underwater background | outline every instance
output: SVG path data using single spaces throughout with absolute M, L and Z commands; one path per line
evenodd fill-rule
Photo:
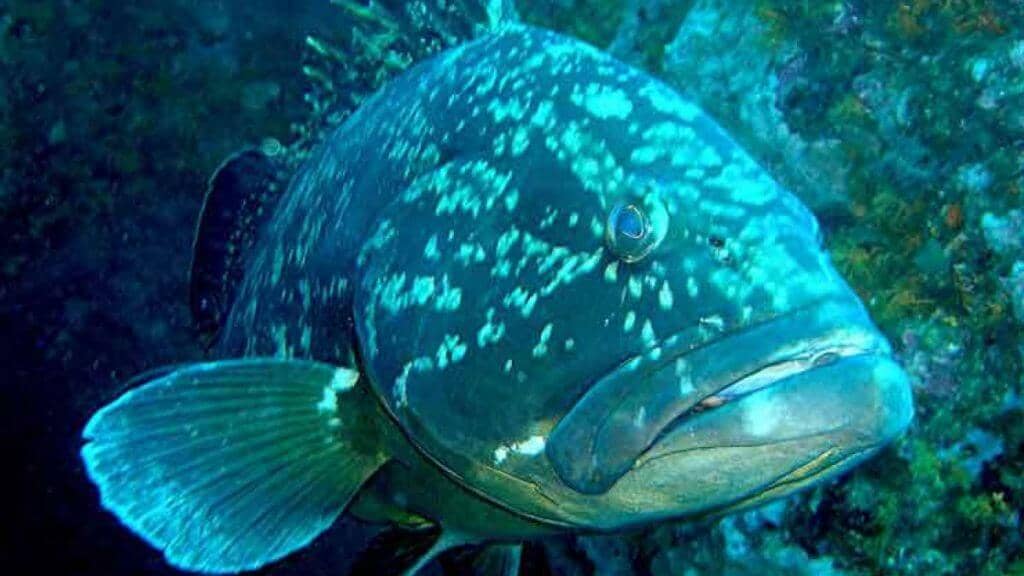
M 752 511 L 711 522 L 663 525 L 628 535 L 555 538 L 543 544 L 554 572 L 562 574 L 1024 574 L 1024 390 L 1024 3 L 1019 0 L 956 0 L 783 2 L 779 0 L 517 0 L 522 20 L 577 36 L 655 74 L 704 107 L 780 181 L 810 205 L 821 220 L 833 261 L 863 299 L 912 375 L 917 415 L 908 433 L 867 464 L 834 482 Z M 272 150 L 307 139 L 318 123 L 334 123 L 325 104 L 345 96 L 330 80 L 331 66 L 306 39 L 341 43 L 352 26 L 352 14 L 324 0 L 149 1 L 145 2 L 4 0 L 0 5 L 0 352 L 4 373 L 4 476 L 15 484 L 6 494 L 6 535 L 0 539 L 4 572 L 14 574 L 180 574 L 101 507 L 78 457 L 81 429 L 91 413 L 123 391 L 126 378 L 160 365 L 200 359 L 204 350 L 188 318 L 187 285 L 194 227 L 208 176 L 224 157 L 246 145 Z M 312 547 L 260 572 L 267 574 L 337 574 L 346 560 L 327 534 Z M 368 92 L 389 73 L 382 70 L 362 87 Z M 379 37 L 382 50 L 403 40 Z

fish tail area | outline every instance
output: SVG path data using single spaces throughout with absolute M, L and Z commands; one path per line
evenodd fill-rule
M 476 542 L 473 538 L 462 535 L 456 532 L 442 529 L 440 535 L 426 551 L 410 566 L 402 572 L 402 576 L 418 576 L 421 571 L 448 551 L 457 549 Z M 460 571 L 458 573 L 464 573 Z
M 517 543 L 496 543 L 487 546 L 474 554 L 470 564 L 470 569 L 459 572 L 476 576 L 516 576 L 520 575 L 521 565 L 522 545 Z
M 435 573 L 427 568 L 437 562 L 442 573 L 476 576 L 518 576 L 521 545 L 513 543 L 492 543 L 478 545 L 479 539 L 433 525 L 413 530 L 394 527 L 384 530 L 357 559 L 349 573 L 353 575 L 372 574 L 379 576 L 418 576 Z
M 413 530 L 395 527 L 389 527 L 373 540 L 367 548 L 356 560 L 348 574 L 354 575 L 371 574 L 378 576 L 401 576 L 406 574 L 415 566 L 419 565 L 442 541 L 442 530 L 436 526 L 431 526 Z
M 444 50 L 461 44 L 518 19 L 513 0 L 331 0 L 331 4 L 338 9 L 346 25 L 337 27 L 338 33 L 307 36 L 302 68 L 307 81 L 306 100 L 312 107 L 307 122 L 299 128 L 300 137 L 291 148 L 290 156 L 301 159 L 306 156 L 324 134 L 342 122 L 385 83 L 411 66 Z
M 163 551 L 169 563 L 187 570 L 210 573 L 231 573 L 257 568 L 303 547 L 331 525 L 370 476 L 388 459 L 371 437 L 370 425 L 354 415 L 360 412 L 344 409 L 367 393 L 356 384 L 357 372 L 316 362 L 274 359 L 244 359 L 195 364 L 154 374 L 152 378 L 95 413 L 82 433 L 86 442 L 81 452 L 87 473 L 99 489 L 102 504 L 149 543 Z

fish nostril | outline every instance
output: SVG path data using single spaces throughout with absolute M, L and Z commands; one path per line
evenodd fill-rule
M 819 355 L 813 359 L 812 364 L 815 367 L 819 367 L 834 363 L 836 361 L 839 359 L 839 354 L 832 352 L 826 352 Z

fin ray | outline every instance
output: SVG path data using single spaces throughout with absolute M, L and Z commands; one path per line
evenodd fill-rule
M 291 435 L 299 435 L 306 432 L 301 429 L 297 428 L 285 434 L 274 431 L 265 431 L 258 435 L 254 435 L 253 440 L 259 440 L 250 443 L 248 447 L 259 451 L 272 440 L 279 439 L 280 443 L 275 443 L 276 450 L 255 452 L 221 467 L 223 473 L 229 473 L 245 466 L 251 465 L 253 460 L 278 454 L 290 454 L 295 447 L 291 444 L 285 444 Z M 172 445 L 163 451 L 149 452 L 136 460 L 136 466 L 148 465 L 157 462 L 164 462 L 169 460 L 173 457 L 199 451 L 207 450 L 218 442 L 214 439 L 207 439 L 206 441 L 179 445 Z M 179 474 L 187 473 L 205 466 L 212 460 L 220 456 L 211 450 L 208 454 L 195 458 L 190 458 L 180 466 L 176 467 L 175 472 Z M 121 447 L 128 447 L 138 451 L 146 445 L 139 446 L 132 437 L 129 441 L 119 443 Z M 155 436 L 149 440 L 154 441 L 160 440 L 161 436 Z M 93 458 L 101 457 L 103 454 L 93 454 Z
M 388 459 L 366 435 L 375 433 L 363 418 L 351 418 L 355 405 L 339 411 L 339 404 L 366 401 L 365 391 L 350 386 L 352 372 L 320 363 L 296 360 L 256 359 L 205 363 L 156 373 L 154 379 L 128 392 L 96 413 L 85 428 L 82 455 L 88 474 L 100 489 L 102 503 L 138 534 L 163 551 L 169 562 L 184 569 L 212 573 L 228 573 L 257 568 L 304 546 L 333 523 L 362 485 Z
M 512 0 L 423 0 L 415 2 L 404 0 L 331 0 L 346 21 L 338 33 L 321 36 L 307 36 L 303 70 L 308 84 L 307 99 L 312 108 L 299 132 L 303 136 L 291 147 L 290 154 L 300 158 L 305 157 L 324 134 L 339 125 L 386 82 L 411 66 L 441 52 L 519 19 Z

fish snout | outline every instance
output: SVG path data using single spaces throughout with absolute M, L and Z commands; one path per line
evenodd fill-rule
M 793 451 L 791 465 L 826 449 L 843 458 L 864 454 L 880 447 L 898 437 L 909 425 L 913 416 L 913 405 L 908 376 L 889 354 L 882 352 L 868 352 L 861 354 L 842 357 L 787 376 L 753 392 L 739 397 L 716 396 L 722 403 L 699 411 L 675 423 L 637 460 L 637 467 L 647 461 L 673 455 L 681 455 L 728 446 L 773 447 L 777 453 Z
M 862 435 L 866 444 L 873 447 L 883 445 L 900 436 L 909 426 L 913 418 L 914 410 L 909 378 L 905 370 L 890 355 L 874 355 L 861 360 L 848 373 L 848 378 L 863 380 L 863 384 L 855 381 L 853 389 L 864 389 L 864 400 L 859 403 L 852 403 L 850 407 L 852 412 L 852 424 Z
M 668 460 L 682 464 L 686 460 L 714 459 L 725 448 L 760 454 L 742 473 L 769 481 L 773 476 L 827 452 L 840 459 L 861 458 L 905 431 L 914 415 L 908 376 L 894 359 L 889 345 L 858 305 L 842 302 L 813 308 L 770 323 L 740 331 L 712 345 L 661 357 L 657 362 L 630 362 L 598 383 L 557 426 L 549 440 L 546 452 L 552 467 L 567 486 L 586 495 L 606 492 L 619 480 L 657 460 L 657 468 L 665 473 Z

